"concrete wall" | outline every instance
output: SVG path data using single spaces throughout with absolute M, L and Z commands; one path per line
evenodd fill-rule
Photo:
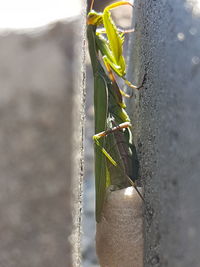
M 199 266 L 200 258 L 200 209 L 199 205 L 200 197 L 200 143 L 199 139 L 200 127 L 200 10 L 199 1 L 165 0 L 161 1 L 145 0 L 136 2 L 136 8 L 134 12 L 134 21 L 136 30 L 133 41 L 130 62 L 131 66 L 129 78 L 139 84 L 144 74 L 144 86 L 129 105 L 132 115 L 134 126 L 134 137 L 140 162 L 140 173 L 144 187 L 146 203 L 145 208 L 145 267 L 160 266 L 178 267 Z
M 76 35 L 78 25 L 76 20 L 65 23 L 59 23 L 31 32 L 9 32 L 0 36 L 0 139 L 0 249 L 0 266 L 12 267 L 16 266 L 25 267 L 56 267 L 72 267 L 71 254 L 71 248 L 69 238 L 72 231 L 71 186 L 73 168 L 79 169 L 78 160 L 72 164 L 72 156 L 75 150 L 75 145 L 80 146 L 80 130 L 76 133 L 80 123 L 80 113 L 74 121 L 73 111 L 80 112 L 80 104 L 74 105 L 77 92 L 77 81 L 81 70 L 74 67 L 75 61 L 80 56 L 74 54 Z M 80 194 L 77 192 L 76 201 L 80 201 Z M 75 144 L 73 133 L 77 135 Z M 76 69 L 76 74 L 72 73 Z

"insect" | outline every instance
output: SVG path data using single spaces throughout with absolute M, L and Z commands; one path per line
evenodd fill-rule
M 130 2 L 126 1 L 119 1 L 105 7 L 103 13 L 99 13 L 93 10 L 91 10 L 94 2 L 93 0 L 90 9 L 91 11 L 88 13 L 87 24 L 97 26 L 103 25 L 105 29 L 96 30 L 96 36 L 99 38 L 96 38 L 97 45 L 102 55 L 103 60 L 106 66 L 110 66 L 115 73 L 124 80 L 127 85 L 133 88 L 140 89 L 134 85 L 126 79 L 125 74 L 126 76 L 126 63 L 123 54 L 124 33 L 125 31 L 118 30 L 113 20 L 112 21 L 110 10 L 123 5 L 128 5 L 133 6 Z M 106 33 L 107 40 L 104 39 L 103 33 Z
M 121 91 L 115 79 L 113 72 L 124 80 L 126 84 L 133 88 L 139 89 L 140 88 L 130 83 L 126 78 L 126 65 L 123 53 L 123 48 L 124 36 L 122 32 L 117 29 L 111 17 L 110 10 L 121 5 L 132 5 L 126 1 L 120 1 L 107 6 L 101 14 L 91 10 L 95 0 L 93 0 L 87 18 L 87 34 L 89 50 L 93 72 L 94 80 L 94 102 L 95 124 L 95 134 L 93 137 L 95 145 L 95 177 L 96 199 L 96 221 L 100 223 L 106 188 L 112 185 L 112 191 L 130 186 L 130 182 L 136 189 L 135 182 L 136 176 L 132 168 L 133 164 L 133 148 L 130 119 L 125 110 L 126 106 L 123 100 L 124 93 Z M 100 54 L 104 64 L 104 68 L 100 59 Z M 99 26 L 103 26 L 105 29 L 98 29 Z

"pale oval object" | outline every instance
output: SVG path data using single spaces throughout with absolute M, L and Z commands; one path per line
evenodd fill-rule
M 143 239 L 143 201 L 133 187 L 129 187 L 127 188 L 115 191 L 109 191 L 106 193 L 106 197 L 102 213 L 102 217 L 100 223 L 97 223 L 96 228 L 96 249 L 99 261 L 101 267 L 143 267 L 144 240 Z

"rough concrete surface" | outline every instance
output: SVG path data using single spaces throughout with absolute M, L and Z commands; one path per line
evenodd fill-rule
M 75 22 L 59 23 L 31 33 L 5 33 L 0 36 L 0 122 L 1 129 L 0 134 L 0 245 L 0 267 L 25 267 L 29 266 L 40 267 L 71 266 L 71 256 L 69 238 L 72 226 L 70 201 L 71 191 L 71 174 L 72 130 L 70 126 L 72 119 L 72 98 L 74 93 L 73 84 L 73 49 Z
M 199 140 L 200 126 L 200 14 L 199 1 L 165 0 L 145 0 L 136 2 L 135 19 L 135 34 L 130 61 L 133 66 L 130 71 L 137 82 L 140 76 L 144 75 L 144 86 L 129 106 L 134 112 L 134 136 L 140 162 L 140 174 L 143 182 L 146 202 L 145 235 L 145 267 L 155 266 L 184 267 L 192 266 L 198 267 L 200 260 L 200 209 L 199 205 L 200 197 L 199 191 L 200 185 L 200 144 Z

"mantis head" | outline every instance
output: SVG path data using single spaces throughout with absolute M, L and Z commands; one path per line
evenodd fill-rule
M 97 26 L 103 23 L 102 14 L 101 12 L 97 12 L 93 10 L 92 10 L 88 13 L 87 20 L 87 24 L 90 25 L 95 25 Z

